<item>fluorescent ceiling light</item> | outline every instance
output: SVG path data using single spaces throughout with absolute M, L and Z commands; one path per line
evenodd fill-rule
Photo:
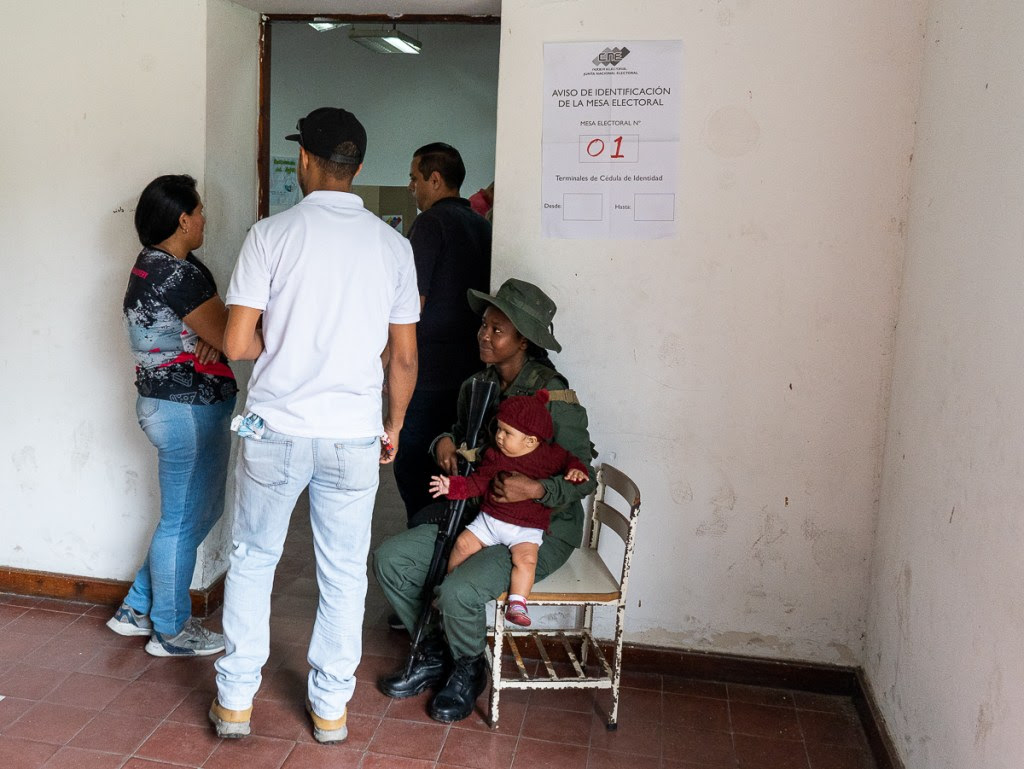
M 333 30 L 343 26 L 347 26 L 347 23 L 337 21 L 324 17 L 316 17 L 308 24 L 316 31 L 320 32 Z
M 395 29 L 381 31 L 359 30 L 353 28 L 348 35 L 351 40 L 377 53 L 394 53 L 419 54 L 423 43 L 416 39 Z

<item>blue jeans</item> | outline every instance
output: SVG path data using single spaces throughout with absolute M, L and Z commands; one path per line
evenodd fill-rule
M 150 616 L 154 628 L 162 634 L 176 635 L 192 613 L 189 590 L 197 558 L 197 548 L 223 513 L 230 440 L 229 423 L 235 399 L 212 405 L 193 405 L 139 396 L 136 409 L 140 426 L 158 451 L 158 474 L 160 490 L 160 519 L 152 538 L 146 559 L 138 572 L 125 600 L 136 611 Z
M 294 504 L 308 484 L 320 600 L 308 652 L 308 698 L 316 714 L 325 719 L 341 718 L 355 688 L 355 670 L 361 655 L 361 636 L 367 580 L 367 559 L 374 502 L 379 480 L 379 436 L 348 440 L 314 439 L 285 435 L 266 429 L 261 438 L 243 437 L 236 467 L 236 494 L 233 543 L 225 585 L 223 616 L 226 654 L 215 662 L 219 703 L 230 710 L 243 710 L 250 707 L 261 682 L 261 670 L 269 655 L 270 598 L 276 566 L 281 556 Z

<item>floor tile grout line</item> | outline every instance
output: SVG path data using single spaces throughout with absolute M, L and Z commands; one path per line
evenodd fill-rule
M 799 710 L 797 710 L 797 723 L 799 732 L 801 736 L 806 762 L 809 769 L 813 769 L 813 766 L 804 729 Z
M 732 698 L 729 694 L 728 685 L 726 687 L 726 702 L 727 716 L 729 728 L 730 741 L 732 748 L 733 765 L 739 767 L 739 754 L 736 741 L 736 733 L 733 725 L 732 712 Z

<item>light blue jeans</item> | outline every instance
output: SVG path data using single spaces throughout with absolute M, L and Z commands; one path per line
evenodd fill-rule
M 379 480 L 379 436 L 348 440 L 314 439 L 285 435 L 266 429 L 261 438 L 243 437 L 236 467 L 236 503 L 232 534 L 233 544 L 225 586 L 223 613 L 226 654 L 216 661 L 218 700 L 223 707 L 238 711 L 250 707 L 261 682 L 261 670 L 269 655 L 270 597 L 275 570 L 281 556 L 294 504 L 308 484 L 320 600 L 308 652 L 308 698 L 316 714 L 325 719 L 341 718 L 355 688 L 355 670 L 361 656 L 361 637 L 367 581 L 367 560 L 374 502 Z
M 193 405 L 139 396 L 136 407 L 139 424 L 158 452 L 158 474 L 160 490 L 160 519 L 152 538 L 145 561 L 139 570 L 125 600 L 136 611 L 150 616 L 154 628 L 162 634 L 173 636 L 180 632 L 191 613 L 189 589 L 197 558 L 197 548 L 223 513 L 227 468 L 230 446 L 229 423 L 235 399 L 212 405 Z

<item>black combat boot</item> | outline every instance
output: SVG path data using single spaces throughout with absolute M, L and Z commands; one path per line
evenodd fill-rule
M 445 723 L 450 723 L 464 719 L 472 713 L 476 699 L 487 686 L 488 676 L 486 658 L 482 655 L 457 659 L 445 685 L 434 697 L 429 706 L 429 716 L 435 720 Z
M 422 642 L 421 651 L 409 676 L 405 675 L 405 664 L 397 671 L 378 680 L 378 688 L 387 696 L 397 699 L 408 698 L 443 682 L 450 671 L 449 656 L 440 635 L 431 635 Z

